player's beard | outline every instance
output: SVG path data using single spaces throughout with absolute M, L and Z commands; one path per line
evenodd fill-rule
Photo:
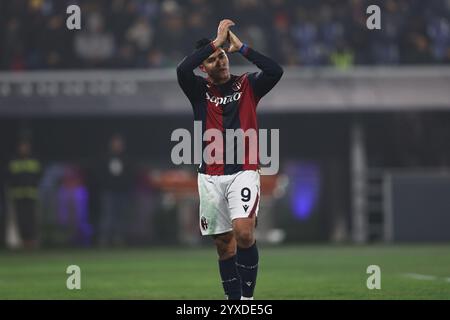
M 215 82 L 221 83 L 225 82 L 229 80 L 230 76 L 229 68 L 225 67 L 226 68 L 219 68 L 214 72 L 214 76 Z

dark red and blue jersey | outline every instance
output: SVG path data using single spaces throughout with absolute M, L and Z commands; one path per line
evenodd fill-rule
M 242 52 L 243 56 L 256 65 L 262 71 L 254 73 L 246 73 L 240 76 L 232 75 L 226 83 L 215 85 L 208 79 L 195 75 L 193 71 L 216 50 L 212 43 L 184 58 L 177 68 L 177 75 L 179 84 L 189 100 L 193 108 L 195 121 L 201 121 L 202 127 L 202 137 L 208 129 L 216 129 L 222 133 L 222 150 L 216 143 L 213 153 L 214 159 L 222 159 L 222 161 L 208 162 L 202 156 L 202 162 L 199 168 L 199 172 L 211 175 L 227 175 L 246 170 L 255 170 L 259 169 L 258 144 L 258 127 L 256 111 L 259 100 L 272 89 L 280 79 L 283 73 L 282 67 L 269 58 L 248 47 Z M 238 152 L 237 148 L 238 144 L 227 140 L 227 129 L 236 130 L 241 129 L 245 133 L 251 131 L 256 132 L 256 146 L 251 146 L 248 142 L 253 141 L 249 139 L 243 145 L 244 150 Z M 202 152 L 212 142 L 207 139 L 202 139 Z M 234 159 L 228 160 L 227 153 L 230 153 L 230 145 L 233 150 Z M 236 159 L 241 155 L 244 159 Z

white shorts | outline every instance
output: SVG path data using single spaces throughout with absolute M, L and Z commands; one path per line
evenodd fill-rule
M 200 228 L 202 235 L 214 235 L 232 231 L 232 221 L 237 218 L 245 218 L 257 216 L 259 208 L 260 192 L 260 175 L 258 171 L 246 170 L 230 175 L 213 175 L 215 176 L 198 173 L 198 187 L 200 199 Z

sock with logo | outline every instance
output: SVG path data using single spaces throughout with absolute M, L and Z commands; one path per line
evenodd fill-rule
M 239 275 L 237 271 L 236 264 L 236 255 L 235 255 L 225 260 L 219 260 L 219 268 L 222 281 L 223 288 L 226 296 L 227 296 L 228 300 L 240 300 L 242 295 L 241 288 L 241 283 Z
M 255 242 L 251 247 L 247 248 L 243 248 L 237 247 L 237 261 L 236 263 L 238 272 L 240 276 L 241 280 L 242 290 L 242 294 L 243 298 L 252 298 L 256 282 L 258 267 L 258 263 L 259 259 L 258 250 Z

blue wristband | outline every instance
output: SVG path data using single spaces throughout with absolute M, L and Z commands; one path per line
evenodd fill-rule
M 239 50 L 240 53 L 243 54 L 244 54 L 244 53 L 248 47 L 246 44 L 243 44 Z

